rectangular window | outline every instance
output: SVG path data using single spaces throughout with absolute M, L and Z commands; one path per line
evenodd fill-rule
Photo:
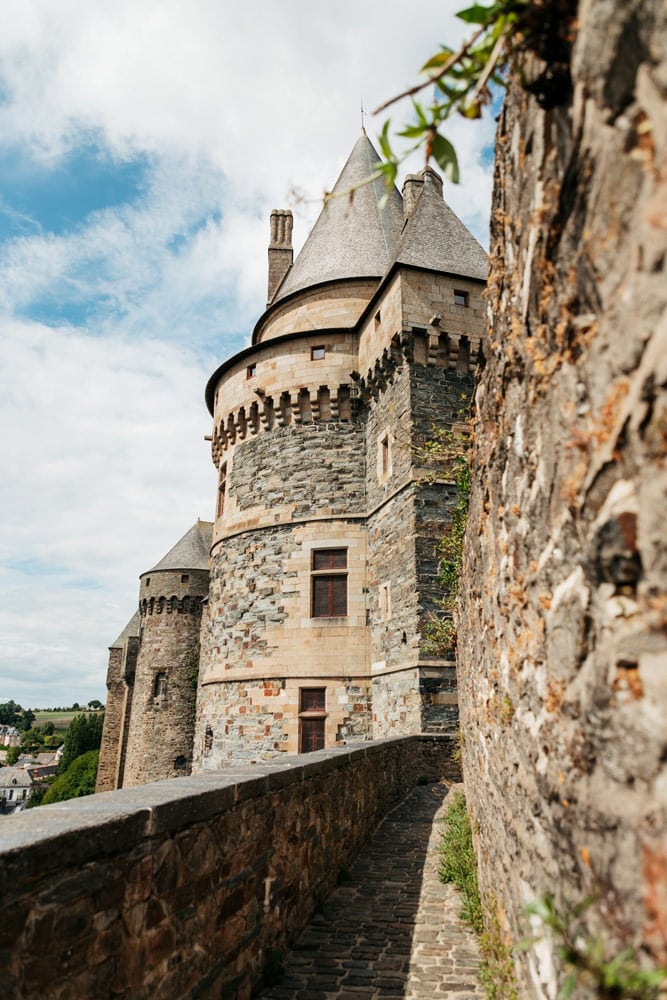
M 325 346 L 317 346 L 311 348 L 311 360 L 321 360 L 325 358 Z
M 462 290 L 458 290 L 454 289 L 454 304 L 460 306 L 469 307 L 469 292 Z
M 253 364 L 248 365 L 246 373 L 247 380 L 255 376 L 257 372 L 257 366 L 254 362 Z
M 220 467 L 218 489 L 217 512 L 217 517 L 221 517 L 224 511 L 226 488 L 226 463 Z
M 302 688 L 299 692 L 299 753 L 307 753 L 312 752 L 325 748 L 326 694 L 326 688 Z
M 345 617 L 347 613 L 347 549 L 324 549 L 312 551 L 311 578 L 311 616 L 315 618 L 324 617 Z

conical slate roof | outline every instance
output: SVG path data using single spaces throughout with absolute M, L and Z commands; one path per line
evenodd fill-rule
M 200 569 L 205 570 L 209 568 L 209 553 L 213 526 L 211 522 L 198 521 L 188 531 L 148 573 L 170 570 Z
M 394 186 L 388 196 L 383 178 L 355 187 L 371 175 L 381 160 L 364 132 L 357 141 L 333 189 L 331 197 L 324 207 L 293 265 L 276 291 L 272 304 L 295 292 L 325 281 L 364 277 L 381 277 L 394 258 L 403 222 L 402 199 Z M 353 198 L 346 193 L 355 188 Z
M 486 281 L 488 270 L 488 257 L 483 248 L 443 200 L 441 178 L 432 169 L 426 168 L 420 175 L 423 179 L 423 188 L 412 214 L 405 227 L 396 256 L 396 263 L 444 272 Z
M 124 629 L 118 637 L 109 647 L 110 649 L 117 648 L 123 648 L 127 639 L 130 637 L 138 637 L 140 632 L 140 612 L 137 610 L 132 617 Z

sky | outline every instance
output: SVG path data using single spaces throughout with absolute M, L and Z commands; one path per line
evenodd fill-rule
M 372 109 L 417 80 L 420 66 L 442 45 L 460 42 L 466 27 L 453 16 L 461 0 L 338 0 L 335 5 L 296 0 L 4 0 L 0 42 L 0 481 L 0 702 L 13 699 L 26 707 L 52 707 L 104 697 L 108 649 L 137 608 L 139 574 L 151 568 L 198 519 L 212 520 L 216 477 L 206 441 L 211 421 L 202 398 L 206 381 L 218 365 L 248 344 L 254 323 L 265 307 L 270 209 L 293 209 L 295 249 L 299 248 L 359 134 L 363 101 L 366 131 L 373 142 L 388 115 L 397 129 L 410 120 L 409 102 L 373 118 Z M 445 198 L 482 243 L 487 245 L 494 121 L 455 121 L 447 131 L 459 154 L 462 184 L 445 186 Z M 414 156 L 404 172 L 422 167 Z

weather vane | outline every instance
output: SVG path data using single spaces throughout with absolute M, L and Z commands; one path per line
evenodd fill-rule
M 365 135 L 365 122 L 364 124 L 365 113 L 363 103 L 363 96 L 360 103 L 361 117 L 361 130 Z

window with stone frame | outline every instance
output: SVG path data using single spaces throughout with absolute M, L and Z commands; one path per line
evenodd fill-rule
M 392 439 L 389 430 L 384 430 L 378 437 L 377 474 L 379 483 L 384 482 L 392 473 Z
M 326 702 L 326 688 L 300 688 L 299 693 L 299 753 L 306 753 L 313 752 L 324 748 L 325 744 Z
M 337 548 L 335 549 L 317 549 L 312 551 L 311 572 L 311 618 L 347 617 L 347 548 Z
M 167 690 L 167 675 L 165 671 L 156 672 L 154 683 L 154 699 L 162 699 L 166 696 Z
M 454 289 L 454 304 L 459 306 L 468 307 L 469 305 L 469 294 L 466 290 Z

